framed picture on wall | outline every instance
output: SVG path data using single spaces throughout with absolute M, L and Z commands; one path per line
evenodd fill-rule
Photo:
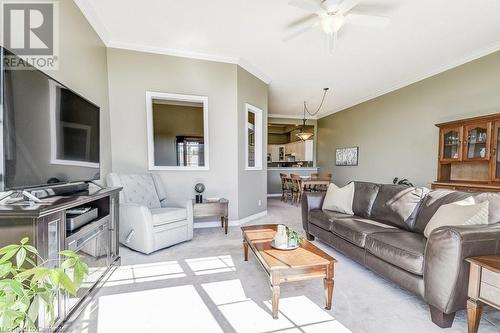
M 359 147 L 349 147 L 345 148 L 337 148 L 336 151 L 336 166 L 357 166 L 358 164 L 358 159 Z

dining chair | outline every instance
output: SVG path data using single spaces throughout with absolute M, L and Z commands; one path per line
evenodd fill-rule
M 332 178 L 332 173 L 311 173 L 311 178 L 314 179 L 328 180 L 330 183 Z M 328 187 L 328 185 L 314 185 L 312 188 L 313 191 L 326 191 Z
M 318 178 L 323 179 L 327 179 L 331 181 L 332 177 L 332 173 L 318 173 Z
M 291 179 L 287 174 L 281 173 L 280 172 L 281 186 L 282 194 L 281 201 L 286 202 L 288 198 L 293 201 L 293 193 L 292 188 L 293 190 L 293 185 L 291 181 Z
M 298 205 L 300 202 L 302 198 L 303 192 L 302 179 L 300 175 L 295 174 L 291 174 L 290 176 L 292 181 L 293 187 L 293 195 L 292 204 L 294 203 Z

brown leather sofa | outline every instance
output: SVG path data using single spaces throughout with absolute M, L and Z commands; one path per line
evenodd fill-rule
M 430 191 L 424 188 L 379 184 L 356 181 L 353 205 L 354 216 L 321 209 L 325 193 L 306 193 L 302 200 L 302 216 L 303 226 L 309 240 L 317 238 L 388 279 L 419 296 L 429 304 L 432 321 L 440 327 L 451 327 L 456 311 L 466 307 L 469 269 L 469 264 L 463 260 L 471 256 L 500 254 L 500 195 L 492 193 L 482 193 L 478 194 L 443 190 Z M 432 232 L 428 239 L 424 237 L 423 232 L 430 219 L 441 205 L 465 199 L 473 195 L 478 203 L 488 199 L 490 225 L 458 226 L 449 226 L 438 228 Z

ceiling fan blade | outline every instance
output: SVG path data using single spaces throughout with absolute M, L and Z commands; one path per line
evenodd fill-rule
M 317 14 L 309 14 L 291 22 L 286 26 L 289 28 L 295 28 L 299 26 L 302 26 L 312 21 L 318 17 Z
M 294 7 L 308 11 L 315 12 L 322 10 L 322 9 L 319 2 L 318 1 L 310 0 L 290 0 L 288 5 L 294 6 Z
M 319 26 L 320 22 L 319 19 L 318 21 L 310 25 L 304 27 L 293 32 L 284 38 L 283 39 L 284 42 L 286 42 L 297 37 L 302 34 L 318 26 Z
M 386 28 L 390 23 L 390 19 L 386 17 L 368 15 L 358 14 L 349 14 L 345 16 L 346 23 L 363 26 L 379 28 Z
M 343 15 L 347 14 L 347 13 L 360 3 L 360 1 L 358 0 L 343 0 L 345 1 L 341 2 L 338 8 L 338 12 Z

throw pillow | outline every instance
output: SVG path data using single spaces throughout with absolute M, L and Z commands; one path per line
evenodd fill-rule
M 464 200 L 448 204 L 442 205 L 431 218 L 424 231 L 424 236 L 428 238 L 434 229 L 444 226 L 471 225 L 484 224 L 488 224 L 488 218 L 489 202 L 485 201 L 474 205 L 474 201 L 469 198 Z
M 342 188 L 337 187 L 335 184 L 331 183 L 328 188 L 325 197 L 323 204 L 322 209 L 336 211 L 342 213 L 353 215 L 353 211 L 352 207 L 354 194 L 354 183 L 350 183 Z

